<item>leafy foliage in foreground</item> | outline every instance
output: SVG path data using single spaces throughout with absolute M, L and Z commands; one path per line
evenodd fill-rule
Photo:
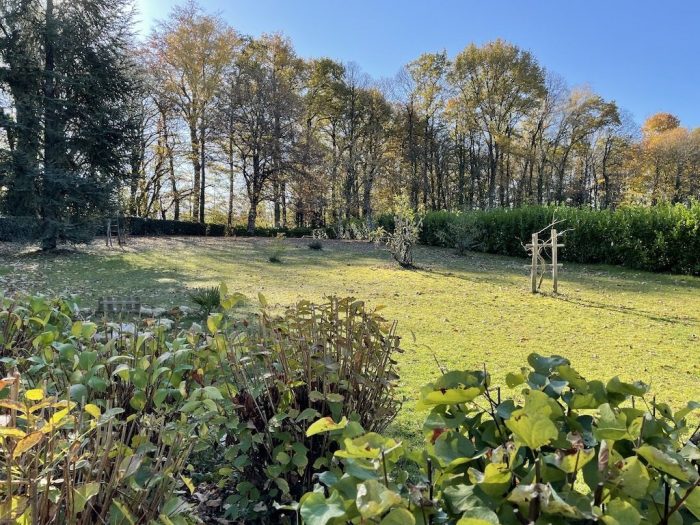
M 700 409 L 700 403 L 692 402 L 674 413 L 667 405 L 647 399 L 647 386 L 641 383 L 624 383 L 616 377 L 606 383 L 584 380 L 563 357 L 530 355 L 529 366 L 507 376 L 508 386 L 522 390 L 513 398 L 501 399 L 500 389 L 493 389 L 487 372 L 449 372 L 422 389 L 418 406 L 429 412 L 424 424 L 425 448 L 411 452 L 392 439 L 364 430 L 358 422 L 319 420 L 309 427 L 308 435 L 327 434 L 339 443 L 333 467 L 320 474 L 318 486 L 302 498 L 297 511 L 307 525 L 338 525 L 346 523 L 420 525 L 443 523 L 462 525 L 575 524 L 635 525 L 648 524 L 678 525 L 700 523 L 700 451 L 697 446 L 698 429 L 688 428 L 686 418 L 691 411 Z M 411 480 L 405 468 L 412 462 L 424 473 L 419 481 Z
M 279 316 L 269 314 L 265 297 L 259 297 L 263 310 L 256 316 L 241 318 L 235 307 L 246 298 L 219 286 L 220 311 L 208 316 L 205 328 L 195 323 L 182 330 L 175 321 L 146 319 L 138 323 L 91 322 L 81 318 L 75 304 L 35 297 L 20 300 L 0 299 L 0 374 L 7 376 L 0 384 L 0 471 L 11 473 L 0 485 L 0 521 L 86 523 L 181 525 L 196 521 L 188 494 L 195 491 L 194 481 L 214 481 L 230 496 L 226 502 L 227 518 L 250 522 L 278 515 L 274 502 L 291 502 L 312 488 L 314 471 L 329 466 L 336 444 L 322 437 L 305 437 L 307 423 L 320 417 L 355 418 L 367 428 L 380 431 L 395 417 L 400 406 L 394 387 L 398 378 L 393 355 L 400 350 L 395 326 L 357 300 L 331 298 L 320 306 L 302 301 Z
M 213 341 L 200 355 L 206 389 L 214 387 L 222 395 L 212 403 L 204 399 L 188 403 L 183 410 L 198 420 L 208 422 L 209 434 L 195 449 L 216 458 L 218 482 L 223 487 L 229 487 L 234 493 L 227 499 L 229 518 L 249 520 L 274 515 L 273 503 L 294 501 L 313 487 L 313 473 L 328 466 L 337 445 L 323 436 L 305 436 L 309 422 L 321 417 L 345 418 L 352 417 L 368 429 L 382 431 L 393 419 L 401 406 L 393 389 L 398 378 L 393 357 L 400 350 L 394 324 L 386 322 L 379 314 L 366 308 L 363 302 L 350 299 L 330 298 L 326 303 L 318 305 L 303 301 L 287 309 L 282 316 L 274 316 L 265 311 L 243 332 L 235 328 L 236 320 L 219 313 L 209 317 L 208 325 Z M 224 291 L 222 305 L 228 300 Z
M 141 523 L 188 524 L 189 504 L 174 492 L 186 481 L 185 463 L 203 423 L 180 413 L 189 396 L 197 394 L 197 384 L 187 375 L 197 354 L 185 337 L 169 338 L 165 324 L 140 327 L 110 323 L 100 325 L 79 319 L 74 303 L 33 297 L 23 301 L 2 300 L 0 311 L 0 362 L 5 376 L 0 393 L 1 420 L 0 469 L 8 474 L 0 487 L 0 522 L 15 520 L 21 523 Z

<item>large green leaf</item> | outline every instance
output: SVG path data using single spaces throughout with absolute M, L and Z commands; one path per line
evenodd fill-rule
M 569 473 L 573 473 L 581 469 L 596 456 L 596 451 L 592 448 L 589 449 L 573 450 L 559 450 L 554 454 L 549 455 L 546 459 L 547 463 L 552 464 L 564 472 Z
M 74 505 L 73 510 L 76 514 L 84 510 L 88 501 L 93 497 L 99 493 L 100 487 L 100 482 L 90 482 L 73 489 L 74 501 Z
M 699 521 L 700 519 L 700 486 L 694 486 L 689 487 L 685 487 L 679 491 L 679 497 L 682 497 L 687 494 L 684 505 Z
M 510 418 L 505 422 L 507 427 L 511 430 L 519 442 L 534 450 L 548 444 L 558 437 L 558 429 L 550 417 L 553 411 L 550 403 L 551 399 L 541 391 L 531 391 L 527 394 L 524 407 L 513 412 Z
M 679 455 L 673 456 L 647 444 L 645 444 L 636 449 L 638 455 L 642 457 L 651 466 L 681 481 L 686 482 L 694 481 L 698 479 L 698 475 L 692 466 Z
M 454 388 L 450 389 L 434 390 L 422 393 L 421 398 L 416 405 L 417 410 L 422 410 L 429 409 L 435 406 L 444 405 L 456 405 L 474 400 L 483 390 L 479 387 L 471 387 L 467 388 Z
M 414 517 L 407 509 L 401 508 L 396 508 L 392 510 L 381 520 L 380 525 L 415 525 L 416 522 Z
M 628 496 L 637 499 L 643 499 L 647 493 L 650 481 L 650 477 L 646 467 L 638 457 L 634 456 L 624 460 L 624 464 L 620 470 L 618 481 L 618 486 L 623 493 Z
M 500 523 L 498 517 L 495 512 L 488 508 L 480 507 L 481 508 L 470 509 L 464 513 L 457 523 L 457 525 L 497 525 Z
M 305 494 L 300 501 L 299 512 L 306 525 L 326 525 L 331 519 L 343 517 L 345 513 L 342 497 L 335 490 L 328 499 L 318 492 L 313 492 Z
M 639 525 L 641 522 L 641 516 L 635 507 L 628 502 L 620 499 L 614 499 L 605 506 L 605 514 L 601 518 L 606 525 Z
M 621 440 L 629 437 L 626 421 L 626 417 L 621 413 L 616 413 L 612 407 L 607 403 L 599 406 L 599 417 L 598 424 L 594 432 L 594 434 L 598 440 Z
M 347 418 L 343 417 L 340 422 L 336 423 L 331 417 L 325 417 L 317 421 L 310 425 L 306 432 L 306 436 L 309 437 L 321 433 L 337 430 L 343 429 L 347 426 L 348 422 Z
M 379 517 L 393 507 L 398 506 L 402 504 L 402 499 L 400 495 L 384 486 L 384 485 L 375 480 L 369 480 L 360 484 L 357 489 L 356 506 L 361 515 L 365 519 L 369 519 Z
M 494 498 L 502 497 L 507 491 L 510 485 L 512 474 L 506 464 L 502 463 L 488 463 L 483 472 L 470 468 L 467 472 L 472 483 L 478 485 L 485 494 Z

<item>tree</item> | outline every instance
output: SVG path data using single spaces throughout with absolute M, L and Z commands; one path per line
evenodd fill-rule
M 248 231 L 252 233 L 255 229 L 258 207 L 264 199 L 269 183 L 290 165 L 293 152 L 294 124 L 299 110 L 298 99 L 291 82 L 281 82 L 278 66 L 279 43 L 275 37 L 264 37 L 260 39 L 249 39 L 236 58 L 234 66 L 226 77 L 227 88 L 222 92 L 223 116 L 218 119 L 227 123 L 228 139 L 237 152 L 250 206 L 248 213 Z
M 126 0 L 78 0 L 54 5 L 53 0 L 3 3 L 3 39 L 0 50 L 4 64 L 0 81 L 11 92 L 17 120 L 8 124 L 8 133 L 13 137 L 12 174 L 5 205 L 10 213 L 34 216 L 40 220 L 43 250 L 55 249 L 58 240 L 81 241 L 94 235 L 94 220 L 116 206 L 117 189 L 128 174 L 127 147 L 133 123 L 130 105 L 136 82 L 132 71 L 130 33 L 131 21 Z
M 218 17 L 205 15 L 196 3 L 190 1 L 183 6 L 174 8 L 167 20 L 161 22 L 150 36 L 151 67 L 158 76 L 164 93 L 168 96 L 172 105 L 177 108 L 188 127 L 190 139 L 190 159 L 193 171 L 192 216 L 200 222 L 204 222 L 206 182 L 206 144 L 210 110 L 216 94 L 222 83 L 224 72 L 231 63 L 234 52 L 239 43 L 238 35 Z
M 429 171 L 434 170 L 433 157 L 434 151 L 430 149 L 434 143 L 435 123 L 436 113 L 443 108 L 444 89 L 443 84 L 447 66 L 447 55 L 445 51 L 438 53 L 427 53 L 422 55 L 417 59 L 409 64 L 407 68 L 413 80 L 414 94 L 417 110 L 423 126 L 422 132 L 423 138 L 420 154 L 422 161 L 422 180 L 423 206 L 427 207 L 429 198 L 432 194 L 432 208 L 437 210 L 438 204 L 435 199 L 435 192 L 431 190 Z M 417 196 L 412 197 L 417 203 Z
M 503 150 L 522 118 L 538 107 L 542 98 L 545 94 L 544 71 L 530 53 L 500 39 L 480 47 L 472 44 L 456 56 L 448 76 L 452 85 L 458 90 L 465 111 L 471 111 L 474 118 L 474 125 L 483 135 L 486 145 L 488 160 L 488 207 L 493 207 L 495 203 L 499 167 L 502 162 Z M 502 184 L 501 189 L 506 191 Z

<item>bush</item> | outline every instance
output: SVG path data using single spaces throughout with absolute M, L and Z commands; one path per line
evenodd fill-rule
M 407 197 L 399 197 L 396 202 L 394 216 L 394 227 L 393 231 L 389 232 L 380 227 L 373 232 L 371 236 L 375 242 L 384 242 L 395 260 L 403 267 L 408 268 L 413 267 L 413 249 L 419 238 L 421 230 L 422 220 L 409 204 Z
M 370 240 L 372 229 L 370 225 L 366 220 L 358 218 L 350 218 L 339 222 L 333 230 L 331 237 L 336 239 L 355 240 Z
M 308 243 L 309 250 L 310 249 L 319 251 L 323 249 L 323 244 L 321 240 L 319 239 L 315 239 Z
M 187 482 L 186 462 L 201 426 L 199 421 L 180 416 L 190 396 L 197 397 L 201 389 L 188 373 L 193 367 L 195 350 L 182 338 L 171 346 L 165 325 L 146 327 L 124 326 L 112 323 L 100 325 L 78 318 L 75 304 L 34 297 L 14 301 L 3 299 L 0 304 L 0 346 L 3 354 L 2 371 L 8 378 L 0 381 L 1 408 L 9 414 L 3 416 L 0 468 L 10 475 L 0 486 L 2 522 L 43 523 L 149 523 L 189 523 L 190 506 L 176 493 Z
M 205 330 L 197 324 L 180 331 L 167 319 L 98 324 L 79 318 L 75 303 L 38 297 L 0 301 L 0 374 L 10 377 L 0 381 L 0 469 L 13 474 L 0 484 L 0 498 L 13 504 L 0 506 L 0 521 L 46 522 L 39 517 L 48 512 L 60 523 L 189 523 L 193 508 L 180 494 L 193 492 L 200 481 L 215 481 L 229 497 L 224 508 L 231 519 L 274 521 L 273 503 L 294 501 L 313 486 L 313 473 L 328 466 L 336 446 L 322 437 L 305 437 L 309 422 L 320 417 L 350 418 L 375 431 L 383 431 L 401 407 L 394 387 L 398 379 L 393 358 L 400 349 L 394 326 L 353 298 L 331 298 L 320 306 L 302 301 L 279 316 L 270 314 L 261 295 L 262 312 L 242 319 L 235 308 L 245 299 L 219 285 L 220 311 L 207 317 Z M 49 499 L 35 498 L 48 488 Z
M 218 313 L 210 317 L 208 324 L 212 334 L 226 349 L 223 353 L 212 344 L 210 363 L 204 374 L 205 381 L 224 393 L 224 399 L 218 401 L 223 419 L 203 402 L 192 408 L 191 415 L 217 423 L 216 429 L 211 425 L 206 452 L 210 462 L 219 465 L 220 485 L 231 488 L 227 518 L 251 521 L 263 517 L 276 524 L 273 502 L 293 502 L 313 486 L 314 473 L 329 466 L 336 445 L 322 437 L 305 437 L 305 431 L 310 422 L 320 417 L 351 418 L 370 430 L 381 431 L 393 420 L 400 407 L 395 388 L 398 377 L 395 367 L 394 354 L 401 351 L 393 326 L 359 300 L 330 297 L 326 303 L 317 305 L 303 301 L 289 308 L 280 317 L 267 313 L 265 297 L 261 297 L 263 310 L 258 318 L 247 326 L 242 335 L 230 330 L 234 319 Z M 222 291 L 222 303 L 226 303 L 226 293 Z
M 230 228 L 222 224 L 204 224 L 193 222 L 155 219 L 138 217 L 127 217 L 125 220 L 129 234 L 138 236 L 145 235 L 182 235 L 219 237 L 224 236 L 240 236 L 245 237 L 250 236 L 245 225 L 235 225 Z M 260 227 L 255 229 L 254 236 L 267 237 L 274 237 L 279 234 L 283 234 L 289 237 L 299 237 L 311 235 L 311 228 L 270 228 Z
M 626 207 L 613 211 L 563 207 L 532 206 L 513 209 L 499 209 L 461 213 L 431 212 L 424 216 L 420 241 L 426 244 L 444 246 L 470 239 L 474 249 L 490 253 L 522 257 L 527 255 L 521 244 L 529 242 L 531 234 L 544 228 L 555 219 L 563 220 L 558 229 L 571 229 L 564 238 L 565 247 L 560 252 L 560 259 L 564 261 L 621 265 L 642 270 L 700 275 L 700 202 L 689 205 L 660 205 L 653 207 Z M 457 230 L 463 227 L 468 229 L 460 234 Z
M 40 240 L 45 232 L 46 226 L 40 219 L 33 217 L 9 216 L 0 218 L 0 242 L 35 242 Z M 98 223 L 90 220 L 84 220 L 80 222 L 75 221 L 57 222 L 50 223 L 50 228 L 56 229 L 58 241 L 76 244 L 88 243 L 93 240 L 99 229 Z
M 219 286 L 214 286 L 212 287 L 206 287 L 196 288 L 188 294 L 191 301 L 198 305 L 205 317 L 206 317 L 219 307 L 221 300 Z
M 586 524 L 695 523 L 700 517 L 700 453 L 685 418 L 700 405 L 692 402 L 675 413 L 666 405 L 647 398 L 648 387 L 640 382 L 624 383 L 616 377 L 606 383 L 584 380 L 563 357 L 531 354 L 527 366 L 507 376 L 508 387 L 519 389 L 514 398 L 502 398 L 485 371 L 450 371 L 421 390 L 417 408 L 428 412 L 424 425 L 425 447 L 409 452 L 400 443 L 364 429 L 357 422 L 318 420 L 307 429 L 308 436 L 328 435 L 339 445 L 332 468 L 319 475 L 319 485 L 301 498 L 299 512 L 306 524 L 385 523 L 417 524 L 442 523 L 464 525 L 536 523 L 549 524 Z M 422 475 L 412 480 L 405 468 L 412 465 Z M 324 521 L 319 516 L 333 516 Z

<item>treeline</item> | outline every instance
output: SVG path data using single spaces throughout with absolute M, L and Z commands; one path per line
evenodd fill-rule
M 373 224 L 380 213 L 390 210 L 396 195 L 406 193 L 412 206 L 423 211 L 485 209 L 543 204 L 614 208 L 623 203 L 687 203 L 700 196 L 700 130 L 685 130 L 672 114 L 653 115 L 640 129 L 623 110 L 586 88 L 568 88 L 563 81 L 543 68 L 532 54 L 500 39 L 480 46 L 472 44 L 452 58 L 443 52 L 424 54 L 405 66 L 394 79 L 372 80 L 353 64 L 342 64 L 330 58 L 304 59 L 297 55 L 291 42 L 280 34 L 247 37 L 191 2 L 174 9 L 141 44 L 128 35 L 127 0 L 95 0 L 53 4 L 30 0 L 22 3 L 0 2 L 4 37 L 0 35 L 0 52 L 4 66 L 0 88 L 10 110 L 0 122 L 2 207 L 5 214 L 39 217 L 45 225 L 69 224 L 58 231 L 65 236 L 91 210 L 153 218 L 234 224 L 243 220 L 252 231 L 262 213 L 266 224 L 275 227 L 314 227 L 358 219 Z M 103 27 L 105 38 L 82 28 Z M 100 12 L 99 25 L 90 13 Z
M 652 204 L 663 201 L 684 202 L 699 195 L 700 132 L 683 130 L 677 118 L 663 113 L 648 120 L 642 133 L 616 105 L 585 88 L 568 89 L 561 79 L 546 71 L 530 53 L 500 39 L 482 46 L 470 45 L 452 58 L 444 52 L 422 54 L 392 80 L 372 81 L 353 64 L 343 64 L 328 58 L 303 60 L 295 53 L 292 43 L 281 35 L 243 36 L 216 17 L 202 13 L 193 3 L 177 9 L 153 31 L 142 51 L 147 65 L 147 88 L 143 101 L 143 145 L 134 167 L 128 205 L 132 214 L 204 220 L 207 213 L 229 223 L 235 222 L 239 206 L 248 211 L 247 223 L 253 229 L 259 212 L 266 209 L 272 226 L 313 226 L 357 218 L 372 222 L 376 214 L 389 208 L 395 195 L 407 192 L 414 207 L 427 210 L 484 209 L 535 204 L 562 204 L 609 209 L 624 201 Z

